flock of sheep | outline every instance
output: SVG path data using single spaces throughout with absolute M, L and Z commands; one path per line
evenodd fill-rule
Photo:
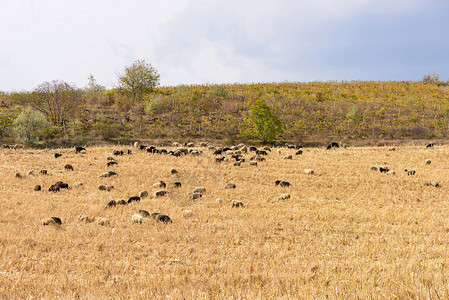
M 268 147 L 259 148 L 252 146 L 248 147 L 244 144 L 228 147 L 216 147 L 202 142 L 199 146 L 206 149 L 217 158 L 213 159 L 218 164 L 228 161 L 232 162 L 234 166 L 239 166 L 243 163 L 247 163 L 251 166 L 257 166 L 257 163 L 265 161 L 265 156 L 272 152 L 272 148 Z M 168 151 L 167 149 L 150 146 L 140 145 L 137 141 L 134 145 L 136 151 L 143 151 L 152 154 L 179 156 L 191 155 L 195 156 L 203 154 L 203 150 L 194 149 L 194 143 L 188 143 L 182 146 L 178 143 L 174 143 L 175 150 Z M 146 217 L 166 224 L 174 222 L 167 214 L 157 212 L 151 213 L 145 210 L 140 210 L 131 216 L 131 222 L 134 224 L 144 224 Z M 113 200 L 108 201 L 105 205 L 105 209 L 112 209 L 117 206 L 129 205 L 133 202 L 138 202 L 145 198 L 149 197 L 148 191 L 144 190 L 138 194 L 127 199 Z M 133 150 L 113 150 L 112 155 L 107 157 L 107 167 L 112 167 L 118 164 L 117 157 L 125 155 L 133 155 Z M 153 184 L 153 188 L 157 189 L 151 197 L 154 198 L 164 197 L 168 194 L 167 185 L 164 181 L 160 181 Z M 48 191 L 56 193 L 64 189 L 69 189 L 69 184 L 62 181 L 58 181 L 48 187 Z M 192 199 L 200 199 L 206 191 L 206 188 L 202 186 L 194 187 L 192 193 L 188 196 Z M 62 220 L 58 217 L 47 217 L 42 220 L 42 225 L 62 225 Z M 391 170 L 386 166 L 372 166 L 370 170 L 391 175 L 395 174 L 395 170 Z M 296 150 L 296 155 L 302 155 L 303 151 L 301 145 L 285 144 L 287 148 Z M 291 182 L 284 180 L 275 180 L 274 185 L 281 187 L 288 187 L 292 186 Z M 111 226 L 110 220 L 100 216 L 96 221 L 99 225 L 106 226 Z M 240 208 L 244 208 L 245 204 L 241 201 L 233 199 L 230 203 L 231 207 Z M 114 185 L 108 185 L 100 184 L 97 190 L 104 191 L 110 191 L 114 189 Z M 119 175 L 113 171 L 107 171 L 99 175 L 100 178 L 106 178 Z M 80 222 L 94 222 L 95 219 L 84 215 L 79 215 L 78 218 Z M 181 214 L 185 217 L 189 217 L 193 215 L 192 210 L 184 210 Z M 280 201 L 290 199 L 290 194 L 284 193 L 279 196 Z M 339 143 L 331 142 L 326 148 L 331 149 L 340 147 Z M 75 147 L 75 153 L 86 153 L 86 148 L 82 147 Z M 177 181 L 171 184 L 171 188 L 176 189 L 182 186 L 181 182 Z M 404 169 L 407 175 L 412 176 L 416 174 L 416 171 L 411 169 Z M 73 171 L 75 168 L 70 164 L 66 164 L 63 168 L 67 171 Z M 228 183 L 224 189 L 235 189 L 236 185 L 233 183 Z M 313 169 L 305 169 L 304 173 L 311 176 L 315 173 Z M 438 187 L 439 183 L 435 181 L 430 181 L 427 185 Z M 72 186 L 76 188 L 82 186 L 83 182 L 75 182 Z M 37 184 L 34 188 L 35 191 L 42 191 L 42 186 Z M 169 171 L 173 176 L 179 172 L 173 168 Z M 48 174 L 48 170 L 40 170 L 39 173 L 44 175 Z M 53 154 L 56 159 L 64 155 L 58 153 Z M 16 178 L 25 178 L 20 173 L 16 173 Z M 283 159 L 292 159 L 292 155 L 285 155 Z M 36 171 L 30 170 L 27 175 L 33 175 Z M 395 151 L 395 147 L 389 147 L 387 151 Z M 282 151 L 278 147 L 276 152 L 280 155 Z M 427 159 L 425 164 L 431 164 L 431 160 Z M 223 202 L 219 197 L 217 203 Z M 433 147 L 433 143 L 426 146 Z M 4 145 L 3 148 L 11 148 Z M 20 149 L 20 147 L 14 148 L 11 149 Z

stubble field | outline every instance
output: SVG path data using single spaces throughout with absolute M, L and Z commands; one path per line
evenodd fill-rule
M 131 149 L 131 147 L 91 147 L 83 154 L 75 154 L 74 149 L 42 150 L 0 150 L 0 298 L 72 298 L 95 299 L 115 298 L 150 299 L 278 299 L 429 298 L 449 298 L 449 210 L 447 192 L 449 185 L 449 146 L 435 146 L 432 150 L 420 145 L 396 147 L 396 151 L 387 151 L 387 147 L 343 148 L 328 151 L 321 148 L 306 148 L 301 156 L 294 156 L 296 150 L 281 148 L 281 155 L 274 150 L 257 166 L 250 166 L 247 161 L 238 167 L 229 162 L 215 163 L 213 154 L 203 147 L 204 155 L 176 157 L 147 153 L 134 149 L 132 155 L 116 156 L 118 166 L 106 167 L 107 159 L 114 149 Z M 152 195 L 156 189 L 151 185 L 161 180 L 166 181 L 169 194 L 164 197 L 149 197 L 127 205 L 104 209 L 109 200 L 127 199 L 145 189 Z M 164 224 L 147 217 L 144 224 L 132 224 L 130 217 L 140 209 L 168 214 L 174 223 Z M 101 226 L 96 222 L 84 223 L 77 220 L 80 213 L 96 219 L 104 217 L 110 220 L 111 226 Z M 59 180 L 67 182 L 70 188 L 56 193 L 48 192 L 48 187 Z M 41 219 L 54 216 L 62 219 L 62 226 L 42 226 Z M 194 200 L 188 197 L 196 186 L 203 186 L 207 189 L 202 198 Z M 387 175 L 369 169 L 374 165 L 387 165 L 396 175 Z M 284 188 L 274 185 L 275 180 L 288 180 L 293 186 Z M 114 185 L 113 191 L 98 191 L 98 184 Z M 230 200 L 241 200 L 245 208 L 231 208 Z M 109 170 L 117 172 L 118 176 L 99 178 L 100 174 Z M 430 180 L 437 180 L 441 187 L 425 186 Z M 195 214 L 189 218 L 183 217 L 182 211 L 188 209 Z M 406 176 L 405 168 L 417 170 L 415 176 Z M 66 163 L 73 164 L 74 172 L 63 169 Z M 183 186 L 177 190 L 170 185 L 177 180 Z M 285 192 L 292 197 L 286 200 L 277 199 Z M 236 183 L 236 189 L 225 189 L 225 184 Z M 314 169 L 312 176 L 304 173 L 305 168 Z M 43 191 L 33 191 L 36 184 L 42 185 Z M 293 160 L 283 160 L 286 154 L 293 154 Z M 171 176 L 170 169 L 175 167 L 179 173 Z M 84 186 L 76 188 L 72 184 L 82 181 Z M 48 169 L 48 175 L 38 174 L 41 169 Z M 25 176 L 20 179 L 14 177 L 18 171 Z M 56 160 L 54 152 L 59 152 L 64 155 Z M 36 170 L 35 175 L 26 175 L 30 169 Z M 425 159 L 431 159 L 432 163 L 427 166 Z

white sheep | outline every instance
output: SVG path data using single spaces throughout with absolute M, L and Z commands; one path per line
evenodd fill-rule
M 183 216 L 187 218 L 190 217 L 194 216 L 193 215 L 193 211 L 189 210 L 183 210 L 182 213 Z
M 144 222 L 144 216 L 142 214 L 138 213 L 134 214 L 133 214 L 131 218 L 133 224 L 143 224 Z
M 430 159 L 426 159 L 425 162 L 428 166 L 429 165 L 431 164 L 431 160 Z
M 75 182 L 73 186 L 76 188 L 83 186 L 83 183 L 81 182 Z
M 284 159 L 287 160 L 292 160 L 293 158 L 293 156 L 291 155 L 288 155 L 284 156 Z
M 309 175 L 313 175 L 314 174 L 314 170 L 312 169 L 306 169 L 304 170 L 305 174 Z
M 197 187 L 193 190 L 193 193 L 204 193 L 206 192 L 206 188 L 201 186 Z
M 102 226 L 106 226 L 110 227 L 111 226 L 110 221 L 106 218 L 102 217 L 97 220 L 98 224 Z
M 279 197 L 280 200 L 286 200 L 291 198 L 290 194 L 286 193 L 285 194 L 281 194 Z

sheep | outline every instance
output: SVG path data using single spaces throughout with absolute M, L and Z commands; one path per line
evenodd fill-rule
M 192 217 L 193 215 L 193 211 L 189 210 L 183 210 L 182 213 L 183 217 L 188 218 L 188 217 Z
M 277 180 L 276 182 L 275 180 L 275 185 L 277 186 L 286 187 L 291 186 L 291 183 L 287 181 L 285 181 Z
M 55 153 L 54 156 L 56 158 L 58 158 L 62 156 L 63 155 L 59 153 Z
M 294 154 L 297 155 L 302 155 L 303 154 L 303 150 L 299 150 Z
M 41 225 L 62 225 L 62 222 L 60 218 L 56 217 L 48 217 L 43 219 L 42 219 L 41 223 L 43 224 Z
M 215 200 L 217 204 L 222 204 L 223 200 L 220 198 L 218 198 Z
M 226 159 L 227 158 L 223 156 L 219 158 L 215 158 L 215 162 L 218 163 L 224 162 Z
M 232 164 L 235 166 L 241 166 L 241 161 L 237 161 Z
M 225 187 L 225 189 L 235 189 L 236 187 L 237 186 L 233 183 L 228 183 Z
M 259 155 L 268 155 L 268 153 L 264 150 L 256 150 L 256 154 Z
M 198 199 L 202 197 L 202 194 L 200 193 L 194 193 L 189 197 L 193 199 Z
M 137 141 L 133 143 L 133 146 L 136 148 L 140 147 L 139 146 L 139 141 L 138 143 Z
M 86 148 L 78 146 L 76 146 L 75 149 L 75 153 L 77 154 L 83 152 L 81 151 L 86 151 Z
M 430 159 L 426 159 L 425 162 L 428 166 L 429 165 L 431 164 L 431 160 Z
M 166 183 L 164 181 L 160 181 L 158 182 L 153 184 L 153 187 L 156 188 L 166 188 Z
M 250 165 L 253 166 L 257 166 L 257 162 L 255 161 L 250 161 Z
M 107 202 L 105 206 L 106 209 L 113 207 L 115 207 L 117 204 L 115 200 L 111 200 Z
M 255 146 L 250 146 L 249 149 L 249 151 L 254 151 L 254 152 L 258 150 Z
M 136 213 L 138 214 L 133 214 L 131 218 L 133 224 L 143 224 L 144 222 L 144 216 L 142 214 Z
M 278 150 L 276 151 L 278 155 L 281 155 L 282 151 L 280 149 L 276 149 Z
M 174 182 L 172 186 L 175 188 L 180 188 L 182 186 L 181 182 L 175 182 L 175 184 Z
M 54 184 L 57 185 L 58 185 L 60 189 L 67 189 L 69 188 L 68 184 L 61 181 L 58 181 Z
M 206 142 L 200 142 L 199 146 L 202 147 L 207 147 L 208 145 L 208 143 Z
M 376 166 L 371 166 L 370 170 L 373 171 L 377 171 L 378 169 L 378 167 Z
M 431 143 L 427 144 L 426 148 L 430 148 L 434 147 L 434 143 Z
M 15 174 L 15 177 L 20 179 L 24 177 L 18 172 Z
M 336 142 L 332 142 L 328 144 L 326 148 L 327 149 L 329 150 L 333 148 L 338 148 L 340 147 L 338 143 Z
M 72 165 L 70 164 L 66 164 L 64 167 L 65 170 L 68 170 L 73 171 L 74 169 Z
M 141 198 L 145 198 L 148 197 L 148 191 L 144 191 L 146 190 L 142 191 L 139 193 L 139 197 Z
M 380 173 L 387 173 L 389 170 L 389 168 L 384 166 L 380 166 L 379 169 Z
M 112 165 L 117 165 L 118 163 L 114 161 L 111 161 L 107 162 L 107 167 L 114 166 Z
M 290 197 L 290 194 L 286 193 L 285 194 L 281 194 L 279 197 L 280 200 L 285 200 L 290 199 L 291 195 Z
M 116 205 L 127 205 L 128 204 L 126 200 L 122 199 L 116 201 Z
M 314 174 L 314 170 L 312 169 L 306 169 L 304 170 L 305 174 L 309 175 L 313 175 Z
M 48 175 L 48 171 L 44 169 L 43 169 L 38 172 L 43 175 Z
M 142 199 L 138 196 L 132 196 L 134 197 L 130 197 L 127 202 L 129 204 L 133 202 L 138 202 Z
M 387 148 L 387 151 L 394 151 L 397 149 L 394 147 L 391 147 Z
M 180 143 L 176 142 L 173 142 L 172 146 L 175 147 L 180 147 L 181 146 Z
M 190 142 L 191 143 L 187 143 L 186 146 L 189 147 L 193 147 L 196 145 L 194 143 Z
M 389 170 L 387 173 L 387 175 L 395 175 L 396 174 L 394 170 Z
M 165 196 L 168 192 L 165 190 L 158 190 L 154 192 L 154 197 L 160 197 Z
M 114 156 L 124 155 L 124 151 L 122 150 L 113 150 L 112 153 Z
M 27 172 L 27 175 L 31 176 L 29 175 L 34 175 L 35 170 L 30 170 Z
M 145 217 L 146 217 L 150 216 L 149 212 L 145 210 L 139 210 L 138 213 Z
M 114 161 L 115 160 L 112 156 L 108 156 L 107 159 L 109 161 Z
M 172 223 L 172 222 L 171 218 L 167 215 L 163 214 L 158 214 L 155 216 L 155 220 L 161 222 L 166 223 L 170 223 L 168 222 Z
M 78 220 L 82 222 L 89 223 L 91 223 L 93 220 L 88 217 L 88 216 L 81 214 L 78 216 Z
M 110 221 L 106 218 L 102 217 L 97 220 L 98 224 L 102 226 L 106 226 L 110 227 L 111 226 Z
M 83 184 L 82 182 L 76 182 L 72 185 L 76 188 L 78 188 L 84 185 Z
M 41 191 L 42 187 L 41 189 L 41 185 L 37 185 L 34 187 L 34 191 Z
M 236 207 L 236 208 L 240 207 L 244 207 L 244 206 L 243 202 L 236 200 L 232 200 L 231 202 L 231 206 L 232 208 Z
M 102 191 L 106 191 L 106 185 L 101 184 L 98 186 L 98 190 Z
M 293 158 L 293 156 L 291 155 L 286 155 L 286 157 L 285 155 L 283 159 L 286 160 L 292 160 Z
M 408 176 L 411 175 L 415 175 L 416 171 L 415 170 L 411 170 L 405 169 L 404 171 L 406 172 Z
M 440 187 L 440 185 L 438 181 L 433 180 L 427 183 L 425 184 L 428 186 Z
M 115 186 L 110 185 L 106 185 L 105 189 L 106 187 L 106 191 L 110 191 L 115 188 L 113 187 Z
M 15 150 L 18 149 L 24 149 L 24 146 L 20 144 L 17 144 L 13 146 L 13 150 L 14 148 Z
M 197 187 L 195 187 L 194 191 L 193 189 L 193 193 L 204 193 L 206 192 L 206 188 L 201 186 Z
M 112 177 L 110 176 L 118 175 L 117 173 L 112 171 L 108 171 L 108 172 L 103 173 L 99 175 L 100 179 L 102 176 L 103 178 Z
M 49 191 L 55 192 L 59 192 L 60 190 L 60 189 L 59 185 L 53 184 L 55 185 L 51 185 L 49 189 Z

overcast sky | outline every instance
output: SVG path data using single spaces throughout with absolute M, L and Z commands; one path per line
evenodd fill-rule
M 32 90 L 42 82 L 58 79 L 83 87 L 87 85 L 87 78 L 91 73 L 99 83 L 110 88 L 117 85 L 118 74 L 138 59 L 144 59 L 159 71 L 162 85 L 210 83 L 354 80 L 421 80 L 423 76 L 433 71 L 440 74 L 443 80 L 449 80 L 449 0 L 435 0 L 237 0 L 218 1 L 210 0 L 31 0 L 0 0 L 0 91 L 13 91 Z

